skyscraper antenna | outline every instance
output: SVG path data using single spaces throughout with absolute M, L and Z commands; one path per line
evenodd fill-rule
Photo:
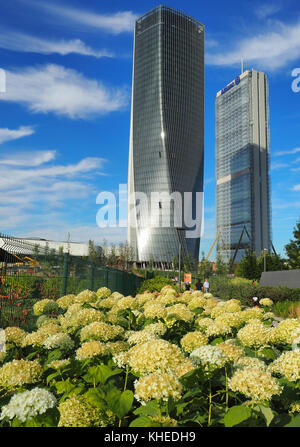
M 244 71 L 244 66 L 243 55 L 241 58 L 241 75 Z

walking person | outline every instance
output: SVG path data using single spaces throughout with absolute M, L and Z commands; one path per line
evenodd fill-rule
M 199 278 L 195 285 L 196 290 L 201 291 L 202 291 L 203 285 L 201 281 L 200 280 Z
M 208 293 L 210 288 L 210 285 L 208 279 L 206 278 L 203 284 L 204 289 L 205 293 Z

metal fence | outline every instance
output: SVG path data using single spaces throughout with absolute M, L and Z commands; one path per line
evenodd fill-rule
M 128 272 L 96 264 L 87 259 L 72 256 L 61 251 L 58 254 L 55 250 L 28 243 L 23 240 L 0 234 L 0 327 L 13 326 L 30 326 L 33 320 L 32 307 L 37 300 L 45 298 L 56 299 L 67 294 L 78 294 L 81 290 L 89 289 L 94 291 L 103 286 L 108 287 L 112 292 L 118 291 L 124 295 L 134 295 L 141 285 L 143 278 Z

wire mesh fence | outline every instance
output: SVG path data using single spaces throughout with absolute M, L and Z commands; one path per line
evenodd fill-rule
M 0 234 L 0 327 L 15 326 L 27 327 L 31 326 L 35 320 L 32 310 L 33 304 L 38 300 L 46 298 L 55 299 L 67 294 L 77 294 L 83 290 L 88 289 L 95 291 L 101 287 L 108 287 L 112 292 L 118 291 L 124 295 L 132 295 L 136 293 L 142 282 L 143 278 L 130 273 L 101 265 L 95 264 L 87 259 L 76 257 L 61 251 L 57 252 L 47 247 L 41 247 L 23 240 Z

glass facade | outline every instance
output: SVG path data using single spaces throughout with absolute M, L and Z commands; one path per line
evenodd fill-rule
M 244 227 L 247 229 L 250 239 L 245 231 L 235 260 L 238 261 L 244 256 L 246 249 L 251 248 L 259 255 L 264 248 L 270 249 L 271 233 L 270 220 L 269 153 L 269 121 L 268 98 L 268 87 L 266 74 L 253 70 L 245 72 L 225 89 L 218 93 L 216 100 L 216 176 L 217 180 L 216 197 L 217 232 L 223 236 L 218 241 L 217 250 L 226 262 L 233 257 Z
M 195 213 L 195 192 L 203 192 L 204 103 L 204 25 L 176 10 L 159 6 L 138 19 L 135 26 L 134 63 L 133 68 L 132 102 L 128 183 L 129 193 L 142 192 L 146 194 L 150 202 L 151 192 L 171 194 L 176 191 L 180 193 L 193 192 L 193 200 L 191 212 Z M 149 214 L 160 216 L 169 212 L 171 227 L 154 226 L 150 224 L 150 215 L 148 222 L 141 222 L 140 214 L 137 208 L 128 212 L 128 242 L 136 248 L 137 260 L 146 263 L 152 255 L 154 261 L 170 262 L 173 256 L 178 255 L 179 237 L 182 244 L 182 255 L 189 253 L 198 260 L 200 237 L 186 239 L 184 232 L 174 228 L 174 210 L 171 206 L 170 212 L 164 207 L 165 203 L 158 202 L 155 208 L 148 209 Z

